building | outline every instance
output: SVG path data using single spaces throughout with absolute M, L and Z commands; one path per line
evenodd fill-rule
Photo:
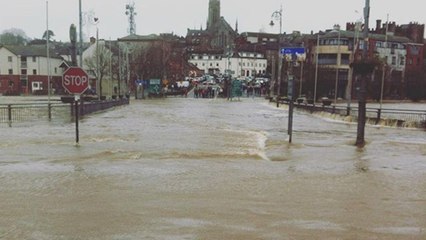
M 218 50 L 212 50 L 208 52 L 204 51 L 198 53 L 193 51 L 190 56 L 189 62 L 199 68 L 204 74 L 213 75 L 228 75 L 239 78 L 254 78 L 258 76 L 262 76 L 266 74 L 267 64 L 267 60 L 263 54 L 258 52 L 247 51 L 225 52 Z
M 60 67 L 63 62 L 63 58 L 52 49 L 48 60 L 47 56 L 46 45 L 29 45 L 27 46 L 0 46 L 0 93 L 4 95 L 35 94 L 47 94 L 48 88 L 48 76 L 50 75 L 50 80 L 52 93 L 62 93 L 62 77 L 63 69 Z
M 368 94 L 370 98 L 376 99 L 380 98 L 381 86 L 382 80 L 385 84 L 383 89 L 385 98 L 402 99 L 407 96 L 407 74 L 418 71 L 423 68 L 424 50 L 424 44 L 417 42 L 419 37 L 420 33 L 414 33 L 413 28 L 423 32 L 425 27 L 397 27 L 393 22 L 386 27 L 387 31 L 380 27 L 380 21 L 376 21 L 378 26 L 375 29 L 371 29 L 368 35 L 368 42 L 366 43 L 362 33 L 356 28 L 356 24 L 352 23 L 347 24 L 346 30 L 342 30 L 337 26 L 332 30 L 318 33 L 309 37 L 305 46 L 309 46 L 307 63 L 318 66 L 318 88 L 317 97 L 345 98 L 357 96 L 356 91 L 357 81 L 356 76 L 352 75 L 351 63 L 361 59 L 364 47 L 367 47 L 368 59 L 375 59 L 383 66 L 379 69 L 376 69 L 368 84 Z M 353 86 L 349 84 L 352 80 Z M 407 29 L 403 32 L 401 29 Z
M 201 28 L 197 30 L 188 29 L 186 37 L 186 44 L 196 51 L 211 49 L 225 49 L 229 47 L 234 45 L 235 40 L 238 36 L 238 32 L 237 25 L 234 30 L 227 21 L 221 15 L 220 0 L 209 0 L 208 16 L 207 20 L 206 29 L 204 30 Z

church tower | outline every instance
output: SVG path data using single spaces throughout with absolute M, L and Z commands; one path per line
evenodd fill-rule
M 219 23 L 221 15 L 220 14 L 220 0 L 209 0 L 209 8 L 207 24 L 207 30 L 211 29 Z

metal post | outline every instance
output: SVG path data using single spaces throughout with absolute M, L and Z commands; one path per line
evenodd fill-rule
M 288 127 L 289 143 L 293 142 L 292 141 L 293 121 L 294 104 L 293 97 L 294 84 L 293 83 L 294 79 L 293 72 L 293 61 L 290 61 L 288 67 L 288 90 L 289 108 L 289 112 Z
M 98 96 L 98 100 L 101 100 L 102 94 L 102 89 L 100 81 L 100 77 L 99 62 L 100 61 L 99 56 L 99 37 L 98 32 L 99 34 L 98 27 L 96 27 L 96 81 Z
M 12 106 L 10 103 L 8 106 L 8 118 L 9 126 L 11 126 L 12 120 Z
M 383 102 L 384 84 L 385 77 L 386 71 L 385 72 L 386 68 L 387 62 L 383 65 L 382 70 L 381 88 L 380 97 L 380 110 L 381 112 Z M 385 41 L 384 45 L 385 51 L 386 56 L 388 54 L 387 51 L 388 47 L 387 46 L 387 37 L 388 27 L 389 15 L 387 15 L 386 29 L 385 34 Z M 380 119 L 381 118 L 377 119 L 380 120 Z M 380 118 L 380 115 L 379 116 Z
M 319 32 L 317 36 L 316 54 L 316 59 L 315 76 L 314 91 L 314 95 L 313 104 L 315 107 L 316 99 L 317 87 L 318 71 L 318 64 L 319 56 L 318 58 L 319 52 Z
M 80 28 L 79 35 L 79 53 L 80 67 L 83 67 L 83 60 L 82 56 L 83 50 L 83 40 L 82 19 L 82 5 L 81 0 L 79 0 L 79 30 Z
M 74 101 L 75 109 L 75 121 L 76 137 L 76 144 L 79 144 L 79 107 L 78 100 L 76 100 Z
M 48 95 L 49 113 L 49 120 L 51 120 L 50 102 L 51 98 L 51 82 L 50 63 L 50 56 L 49 37 L 50 39 L 49 30 L 48 11 L 48 1 L 46 1 L 46 42 L 47 60 L 47 67 L 48 75 L 47 73 L 48 79 Z
M 337 101 L 338 87 L 339 71 L 341 59 L 340 56 L 340 41 L 341 37 L 340 26 L 338 26 L 338 51 L 336 61 L 336 66 L 337 64 L 336 71 L 335 87 L 335 91 L 334 98 L 335 96 L 334 102 L 336 105 Z
M 48 117 L 50 121 L 52 118 L 52 107 L 50 101 L 48 104 Z
M 300 87 L 299 92 L 299 96 L 300 98 L 302 94 L 303 80 L 303 72 L 304 66 L 304 62 L 302 59 L 301 63 L 300 76 Z
M 281 95 L 281 83 L 282 61 L 281 46 L 282 28 L 282 7 L 281 5 L 279 12 L 275 12 L 279 15 L 280 33 L 279 31 L 278 48 L 279 57 L 278 55 L 279 62 L 278 69 L 278 82 L 277 97 L 276 101 L 277 105 L 278 108 Z
M 365 134 L 366 112 L 366 88 L 367 76 L 361 76 L 359 95 L 359 99 L 358 120 L 357 133 L 356 146 L 363 147 L 365 143 L 365 137 L 364 139 Z M 365 0 L 364 17 L 364 21 L 365 19 L 363 36 L 364 40 L 363 49 L 363 61 L 366 61 L 368 57 L 368 44 L 369 24 L 370 4 L 370 0 Z

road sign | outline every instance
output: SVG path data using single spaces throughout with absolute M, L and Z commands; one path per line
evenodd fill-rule
M 288 48 L 282 48 L 281 50 L 281 54 L 284 55 L 286 60 L 289 61 L 304 61 L 306 57 L 305 52 L 305 48 L 301 47 L 292 47 Z
M 65 89 L 66 90 L 70 93 L 75 94 L 81 94 L 86 90 L 88 89 L 89 85 L 89 78 L 87 73 L 82 69 L 78 67 L 69 67 L 63 74 L 63 79 L 62 84 Z
M 305 53 L 305 48 L 299 47 L 291 47 L 289 48 L 282 48 L 281 50 L 281 54 L 288 55 L 286 54 L 294 55 L 298 55 L 296 54 L 300 55 Z

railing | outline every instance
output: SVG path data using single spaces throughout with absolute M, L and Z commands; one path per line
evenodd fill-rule
M 13 123 L 17 123 L 33 121 L 62 120 L 69 121 L 72 119 L 74 111 L 73 103 L 30 103 L 28 104 L 24 103 L 20 103 L 16 104 L 0 104 L 0 124 L 6 123 L 11 127 Z M 84 115 L 103 110 L 113 107 L 122 105 L 129 104 L 129 99 L 118 99 L 120 100 L 84 102 L 84 103 L 80 105 L 80 115 Z
M 33 103 L 29 104 L 0 104 L 0 123 L 9 123 L 10 126 L 11 123 L 40 120 L 49 120 L 53 117 L 59 117 L 62 119 L 69 111 L 69 104 L 55 103 L 46 104 L 44 103 Z
M 83 102 L 83 104 L 80 104 L 80 111 L 79 113 L 81 116 L 108 109 L 113 107 L 130 104 L 129 103 L 129 99 L 127 98 L 121 98 L 123 99 L 104 101 L 99 101 Z M 73 116 L 75 107 L 71 107 L 71 113 Z
M 389 109 L 371 108 L 366 108 L 366 114 L 367 122 L 371 124 L 377 124 L 391 126 L 401 127 L 426 128 L 426 111 L 418 110 Z M 345 117 L 351 117 L 350 120 L 357 121 L 358 117 L 358 107 L 353 107 L 349 108 L 344 106 L 334 106 L 318 105 L 302 103 L 295 103 L 295 107 L 311 112 L 325 112 L 338 115 Z

